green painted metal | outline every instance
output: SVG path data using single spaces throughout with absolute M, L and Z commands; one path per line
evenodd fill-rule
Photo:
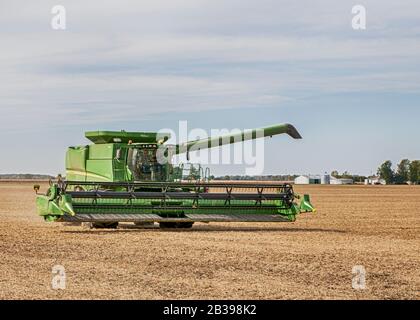
M 302 212 L 310 212 L 315 211 L 307 194 L 299 205 L 293 200 L 299 197 L 293 193 L 292 185 L 248 185 L 229 183 L 218 184 L 210 183 L 184 183 L 175 184 L 158 182 L 151 184 L 137 183 L 133 184 L 115 183 L 86 183 L 73 181 L 73 182 L 60 182 L 52 185 L 46 195 L 39 195 L 37 201 L 39 214 L 49 221 L 68 221 L 69 216 L 73 217 L 89 215 L 93 221 L 101 221 L 101 217 L 111 215 L 118 221 L 123 220 L 125 215 L 135 215 L 141 220 L 143 216 L 154 215 L 158 218 L 173 219 L 188 219 L 189 215 L 208 217 L 219 215 L 242 215 L 279 216 L 284 217 L 283 221 L 295 221 L 298 214 Z M 211 188 L 224 190 L 212 193 Z M 77 186 L 81 191 L 76 191 L 70 186 Z M 195 220 L 200 221 L 199 217 Z
M 175 184 L 184 179 L 182 166 L 176 168 L 169 162 L 161 164 L 157 159 L 158 150 L 162 149 L 169 153 L 170 146 L 164 145 L 170 135 L 149 132 L 101 131 L 86 132 L 86 137 L 94 143 L 89 145 L 69 147 L 66 156 L 66 181 L 59 179 L 56 183 L 52 183 L 46 194 L 38 194 L 36 201 L 38 212 L 47 221 L 90 220 L 99 221 L 103 220 L 128 221 L 150 219 L 156 221 L 179 219 L 183 221 L 219 221 L 220 219 L 229 221 L 229 217 L 246 221 L 259 221 L 279 221 L 278 216 L 283 221 L 295 221 L 296 215 L 302 212 L 314 212 L 309 196 L 305 195 L 299 205 L 294 200 L 299 197 L 294 194 L 292 186 L 286 185 L 271 186 L 274 196 L 263 192 L 268 187 L 259 185 L 239 186 L 227 183 L 220 186 L 225 191 L 213 192 L 209 191 L 215 184 L 202 184 L 202 171 L 208 176 L 209 172 L 200 167 L 190 169 L 191 175 L 195 182 Z M 193 141 L 171 147 L 177 153 L 188 152 L 254 139 L 282 134 L 287 134 L 296 139 L 302 139 L 297 130 L 291 124 L 281 124 L 265 128 L 236 132 L 225 136 Z M 246 192 L 234 191 L 235 188 Z
M 127 143 L 131 141 L 133 143 L 163 143 L 167 141 L 171 137 L 170 133 L 144 132 L 128 132 L 121 130 L 123 131 L 89 131 L 85 133 L 85 137 L 91 141 L 96 144 L 111 143 Z
M 264 128 L 241 131 L 227 135 L 222 136 L 218 137 L 212 137 L 205 139 L 187 142 L 182 144 L 176 145 L 176 153 L 182 153 L 221 146 L 249 140 L 254 140 L 259 138 L 270 137 L 277 135 L 283 134 L 287 134 L 296 139 L 303 139 L 299 133 L 293 125 L 289 124 L 280 124 Z
M 46 220 L 51 221 L 55 220 L 55 217 L 60 216 L 67 214 L 71 216 L 75 215 L 71 196 L 60 192 L 57 184 L 52 184 L 45 195 L 37 195 L 36 202 L 37 208 L 39 215 L 44 216 Z
M 316 212 L 316 210 L 311 203 L 310 198 L 311 197 L 307 194 L 305 194 L 302 201 L 301 202 L 299 207 L 299 211 L 302 212 Z

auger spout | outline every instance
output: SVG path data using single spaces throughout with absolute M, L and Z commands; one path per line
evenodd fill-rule
M 290 124 L 277 124 L 269 127 L 247 130 L 236 132 L 230 134 L 217 137 L 210 137 L 205 139 L 190 141 L 176 145 L 175 148 L 175 153 L 178 154 L 183 153 L 187 153 L 191 151 L 197 151 L 203 149 L 207 149 L 215 147 L 219 147 L 227 144 L 231 144 L 266 137 L 271 137 L 277 135 L 283 134 L 287 134 L 295 139 L 302 139 L 302 137 L 295 127 Z

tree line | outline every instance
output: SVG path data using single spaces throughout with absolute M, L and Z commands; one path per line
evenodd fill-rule
M 211 175 L 209 180 L 222 180 L 243 181 L 292 181 L 300 175 L 261 175 L 257 176 L 241 175 L 235 175 L 215 176 Z
M 54 176 L 40 174 L 0 174 L 0 180 L 47 180 L 55 177 L 52 177 Z
M 409 183 L 416 184 L 420 184 L 420 160 L 411 161 L 407 159 L 403 159 L 397 166 L 395 170 L 393 168 L 393 163 L 389 160 L 384 162 L 378 169 L 378 175 L 381 179 L 385 180 L 387 184 L 405 184 Z
M 349 173 L 348 171 L 344 171 L 344 172 L 340 174 L 337 170 L 335 170 L 331 172 L 330 176 L 331 176 L 338 179 L 351 179 L 356 183 L 362 183 L 368 178 L 367 176 Z

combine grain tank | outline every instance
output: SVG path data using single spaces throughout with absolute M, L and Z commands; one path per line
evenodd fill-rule
M 144 132 L 106 131 L 86 132 L 85 136 L 94 144 L 82 146 L 69 147 L 66 156 L 66 179 L 59 179 L 50 182 L 50 187 L 45 194 L 38 194 L 39 186 L 35 186 L 38 195 L 36 200 L 38 213 L 47 221 L 72 222 L 90 222 L 93 227 L 116 227 L 119 222 L 132 222 L 139 224 L 159 222 L 161 227 L 189 228 L 196 222 L 228 221 L 281 222 L 295 221 L 297 213 L 314 211 L 307 194 L 299 203 L 295 203 L 298 197 L 290 184 L 268 184 L 258 183 L 246 184 L 230 182 L 219 183 L 206 181 L 210 172 L 199 166 L 189 166 L 189 173 L 185 179 L 185 167 L 172 165 L 171 161 L 172 155 L 194 151 L 243 141 L 283 134 L 287 134 L 296 139 L 302 139 L 297 130 L 291 124 L 282 124 L 265 128 L 245 131 L 230 135 L 193 141 L 177 145 L 166 145 L 169 134 Z

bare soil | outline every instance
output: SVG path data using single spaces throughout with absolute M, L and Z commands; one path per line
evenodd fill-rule
M 91 230 L 78 226 L 65 226 L 59 223 L 46 223 L 35 213 L 35 195 L 30 182 L 0 182 L 0 298 L 5 299 L 264 299 L 420 299 L 420 186 L 296 186 L 297 193 L 309 193 L 318 210 L 317 214 L 301 214 L 295 223 L 225 223 L 195 224 L 192 230 L 137 229 L 127 224 L 116 230 Z M 64 265 L 66 273 L 66 290 L 53 290 L 51 286 L 53 265 Z M 355 265 L 362 265 L 366 270 L 366 290 L 352 289 L 352 270 Z

